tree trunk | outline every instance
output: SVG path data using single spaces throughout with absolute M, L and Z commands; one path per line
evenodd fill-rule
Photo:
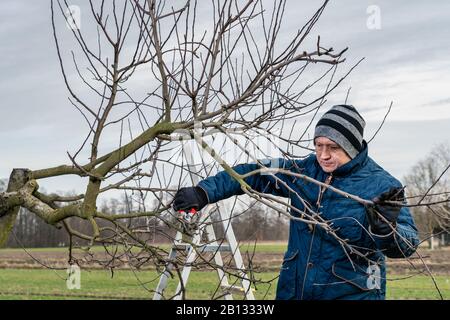
M 15 221 L 17 217 L 20 208 L 21 207 L 17 206 L 9 209 L 5 212 L 0 214 L 0 248 L 5 246 L 9 237 L 10 233 L 14 226 Z M 11 173 L 8 185 L 7 192 L 11 192 L 16 191 L 22 187 L 29 179 L 29 169 L 13 169 L 12 173 Z

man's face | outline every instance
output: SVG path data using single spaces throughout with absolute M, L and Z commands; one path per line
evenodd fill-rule
M 339 167 L 345 164 L 351 160 L 347 153 L 337 144 L 331 140 L 325 137 L 317 137 L 314 141 L 315 145 L 316 155 L 317 160 L 322 168 L 325 172 L 330 173 L 337 169 Z

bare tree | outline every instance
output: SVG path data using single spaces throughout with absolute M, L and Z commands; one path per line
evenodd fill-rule
M 415 206 L 412 209 L 419 229 L 424 240 L 428 240 L 431 248 L 433 248 L 433 234 L 448 233 L 450 228 L 450 214 L 449 199 L 450 177 L 449 173 L 450 157 L 450 146 L 446 143 L 442 143 L 433 148 L 429 155 L 419 162 L 412 168 L 410 173 L 405 178 L 405 182 L 408 186 L 408 190 L 411 204 Z
M 80 145 L 67 152 L 68 163 L 38 170 L 14 169 L 11 174 L 7 191 L 0 194 L 0 244 L 5 244 L 20 207 L 26 208 L 49 224 L 65 229 L 71 239 L 83 239 L 92 245 L 121 246 L 126 252 L 121 255 L 108 252 L 106 260 L 98 261 L 106 267 L 114 266 L 116 260 L 124 260 L 133 267 L 151 264 L 160 269 L 167 264 L 167 251 L 151 241 L 155 230 L 170 239 L 180 227 L 177 214 L 171 210 L 172 195 L 180 186 L 191 184 L 190 175 L 205 177 L 220 169 L 225 170 L 239 182 L 244 193 L 251 199 L 266 205 L 281 215 L 321 227 L 338 241 L 344 250 L 365 257 L 357 248 L 339 236 L 332 224 L 317 215 L 308 203 L 298 195 L 305 207 L 304 213 L 279 198 L 254 191 L 243 179 L 253 174 L 265 173 L 277 179 L 276 173 L 289 175 L 296 179 L 304 179 L 364 204 L 371 204 L 370 200 L 360 199 L 298 173 L 277 168 L 268 169 L 259 159 L 272 156 L 274 151 L 278 156 L 290 159 L 303 157 L 312 151 L 307 132 L 328 94 L 334 90 L 359 62 L 340 74 L 338 68 L 344 60 L 345 48 L 336 52 L 330 47 L 324 47 L 321 38 L 311 39 L 311 32 L 329 1 L 324 2 L 311 17 L 286 40 L 282 14 L 287 10 L 285 1 L 231 0 L 205 2 L 189 1 L 182 3 L 151 0 L 108 1 L 89 1 L 90 20 L 84 20 L 82 28 L 78 28 L 66 0 L 51 0 L 53 34 L 63 78 L 69 94 L 69 101 L 81 114 L 88 129 Z M 71 174 L 87 180 L 84 193 L 74 196 L 49 195 L 39 191 L 38 180 Z M 99 195 L 122 189 L 127 194 L 126 207 L 120 212 L 106 212 L 100 209 Z M 246 175 L 238 175 L 231 166 L 241 161 L 256 161 L 262 168 Z M 184 154 L 187 149 L 201 154 L 192 165 L 196 170 L 189 170 Z M 79 218 L 89 223 L 90 230 L 79 230 L 70 222 Z M 234 210 L 247 210 L 249 202 L 240 200 Z M 298 126 L 299 119 L 308 119 L 309 124 Z M 211 261 L 202 259 L 196 263 L 214 265 Z M 66 21 L 72 22 L 72 29 L 65 28 Z M 204 20 L 204 14 L 212 14 L 212 19 Z M 291 210 L 300 216 L 295 218 L 289 214 Z

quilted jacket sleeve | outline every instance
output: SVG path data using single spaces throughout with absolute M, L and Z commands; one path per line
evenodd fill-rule
M 205 190 L 207 194 L 209 203 L 214 203 L 220 200 L 229 198 L 231 196 L 243 194 L 243 192 L 239 183 L 225 171 L 222 171 L 214 176 L 209 177 L 199 183 L 198 186 Z M 284 194 L 283 190 L 271 175 L 265 174 L 255 174 L 245 178 L 245 182 L 251 186 L 254 190 L 279 196 L 283 196 Z M 254 163 L 250 164 L 241 164 L 234 167 L 233 168 L 237 173 L 242 175 L 261 168 L 258 164 Z M 289 166 L 290 162 L 289 160 L 278 159 L 262 161 L 266 167 L 284 167 Z
M 401 210 L 397 220 L 396 231 L 385 236 L 381 235 L 372 234 L 372 236 L 375 241 L 377 248 L 383 251 L 386 256 L 392 258 L 402 258 L 411 256 L 415 251 L 419 243 L 418 232 L 411 214 L 409 208 L 403 207 Z M 403 185 L 396 179 L 390 176 L 386 181 L 386 179 L 380 184 L 384 185 L 382 192 L 387 191 L 386 185 L 397 188 Z
M 397 222 L 396 232 L 386 236 L 372 235 L 375 241 L 377 246 L 387 257 L 394 258 L 402 258 L 411 256 L 415 251 L 419 243 L 418 232 L 408 208 L 405 207 L 401 209 Z

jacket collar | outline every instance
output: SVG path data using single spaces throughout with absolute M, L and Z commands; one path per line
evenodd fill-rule
M 360 169 L 367 162 L 368 158 L 368 146 L 366 141 L 364 139 L 363 144 L 363 149 L 357 156 L 347 163 L 342 166 L 337 168 L 333 173 L 334 176 L 346 176 Z

